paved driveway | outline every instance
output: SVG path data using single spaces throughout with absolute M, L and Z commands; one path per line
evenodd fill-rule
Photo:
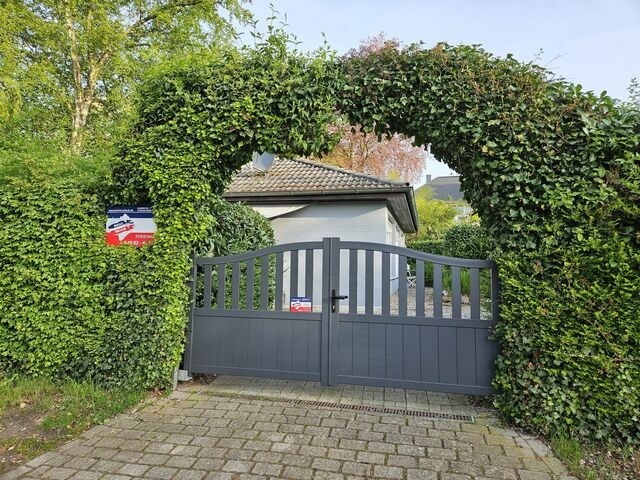
M 454 480 L 483 479 L 530 480 L 571 479 L 562 464 L 551 455 L 547 447 L 533 438 L 495 426 L 498 422 L 489 412 L 469 404 L 466 397 L 417 391 L 349 386 L 324 388 L 315 383 L 235 377 L 220 377 L 208 385 L 185 385 L 168 397 L 156 400 L 138 410 L 118 416 L 107 424 L 95 427 L 55 452 L 50 452 L 3 476 L 0 480 L 19 478 L 94 480 L 141 478 L 171 480 L 238 480 L 271 478 L 340 480 L 355 479 Z

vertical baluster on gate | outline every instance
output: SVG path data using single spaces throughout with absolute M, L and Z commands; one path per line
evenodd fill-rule
M 382 302 L 382 315 L 390 315 L 390 305 L 391 277 L 390 273 L 391 267 L 390 256 L 389 252 L 382 252 L 382 260 L 381 267 L 382 271 L 381 280 Z
M 451 278 L 452 286 L 451 290 L 452 304 L 452 318 L 461 318 L 461 296 L 460 273 L 460 267 L 452 266 L 451 269 Z
M 354 249 L 349 249 L 349 272 L 348 276 L 349 288 L 349 314 L 357 314 L 358 302 L 358 250 Z
M 314 249 L 307 249 L 305 252 L 305 287 L 304 291 L 306 297 L 310 298 L 312 303 L 312 308 L 314 303 L 313 296 L 313 291 L 314 283 L 313 285 L 314 271 Z
M 373 315 L 374 295 L 374 252 L 371 250 L 366 250 L 365 259 L 365 314 L 369 315 Z
M 254 310 L 254 286 L 255 282 L 254 263 L 254 258 L 247 259 L 246 278 L 246 283 L 245 308 L 248 310 Z
M 469 268 L 470 274 L 470 297 L 471 319 L 480 319 L 481 315 L 480 308 L 480 276 L 478 268 Z
M 240 287 L 240 261 L 232 262 L 232 270 L 231 285 L 232 297 L 231 308 L 235 310 L 239 309 Z
M 268 254 L 263 256 L 261 256 L 261 263 L 260 286 L 260 310 L 269 310 L 269 283 L 270 263 Z
M 283 252 L 278 252 L 276 255 L 276 275 L 275 280 L 276 284 L 275 295 L 275 311 L 282 311 L 283 303 L 283 284 L 284 280 L 283 275 Z
M 442 265 L 433 263 L 433 303 L 434 307 L 433 318 L 443 318 L 442 297 L 443 292 L 442 289 Z
M 416 259 L 416 266 L 415 275 L 416 279 L 415 283 L 416 285 L 415 289 L 416 295 L 416 317 L 424 317 L 425 296 L 424 273 L 424 267 L 425 269 L 424 261 Z
M 500 316 L 500 288 L 497 268 L 495 264 L 491 268 L 491 303 L 492 321 L 498 321 Z
M 297 250 L 290 252 L 290 272 L 289 299 L 293 298 L 298 296 L 298 283 L 299 255 Z
M 226 309 L 225 300 L 225 293 L 226 271 L 226 264 L 222 263 L 218 265 L 218 286 L 216 304 L 217 302 L 216 309 Z
M 212 265 L 206 264 L 204 267 L 204 302 L 203 307 L 206 309 L 212 309 L 212 297 L 211 290 L 212 284 L 211 286 L 212 280 Z
M 398 257 L 399 269 L 398 279 L 399 283 L 399 316 L 407 316 L 407 306 L 408 302 L 407 295 L 407 285 L 408 281 L 407 276 L 407 257 L 402 255 Z

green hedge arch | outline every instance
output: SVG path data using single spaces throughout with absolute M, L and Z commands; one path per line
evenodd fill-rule
M 429 50 L 416 45 L 400 50 L 388 47 L 368 55 L 337 59 L 322 51 L 307 56 L 291 49 L 285 33 L 274 32 L 254 48 L 237 52 L 216 52 L 207 58 L 184 60 L 152 75 L 141 93 L 140 118 L 114 177 L 118 192 L 129 201 L 153 201 L 160 230 L 158 241 L 174 271 L 187 275 L 189 250 L 204 238 L 213 219 L 205 206 L 253 151 L 267 150 L 282 154 L 322 154 L 334 143 L 326 128 L 337 112 L 381 135 L 398 132 L 415 137 L 417 143 L 432 143 L 433 153 L 460 172 L 466 198 L 479 213 L 497 245 L 503 285 L 503 315 L 496 334 L 502 345 L 495 381 L 497 406 L 515 423 L 546 433 L 566 432 L 587 437 L 640 442 L 640 318 L 640 237 L 638 231 L 640 215 L 640 114 L 604 95 L 597 96 L 569 83 L 555 80 L 542 68 L 510 58 L 498 59 L 478 47 L 439 45 Z

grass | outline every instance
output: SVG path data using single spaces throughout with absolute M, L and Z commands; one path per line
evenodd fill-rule
M 113 389 L 106 389 L 98 387 L 89 382 L 79 382 L 72 380 L 55 381 L 48 379 L 18 376 L 9 378 L 0 378 L 0 428 L 0 458 L 0 473 L 5 470 L 55 448 L 66 441 L 94 425 L 99 424 L 134 405 L 144 398 L 145 392 L 137 390 Z
M 575 439 L 564 436 L 557 436 L 550 439 L 550 445 L 555 455 L 565 464 L 572 474 L 583 480 L 609 480 L 632 479 L 640 478 L 640 452 L 630 447 L 607 447 L 603 445 L 592 445 L 581 443 Z

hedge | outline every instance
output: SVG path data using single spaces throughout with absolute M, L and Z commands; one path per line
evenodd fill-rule
M 95 195 L 82 192 L 77 185 L 20 185 L 6 187 L 0 196 L 0 304 L 0 369 L 28 374 L 91 379 L 101 385 L 141 386 L 146 388 L 166 386 L 181 358 L 189 297 L 184 270 L 170 271 L 161 245 L 153 244 L 140 248 L 125 246 L 114 248 L 105 245 L 104 232 L 106 217 L 104 205 Z M 216 252 L 229 253 L 273 245 L 273 232 L 267 220 L 247 207 L 229 204 L 220 199 L 212 201 L 212 213 L 222 227 L 210 230 Z

